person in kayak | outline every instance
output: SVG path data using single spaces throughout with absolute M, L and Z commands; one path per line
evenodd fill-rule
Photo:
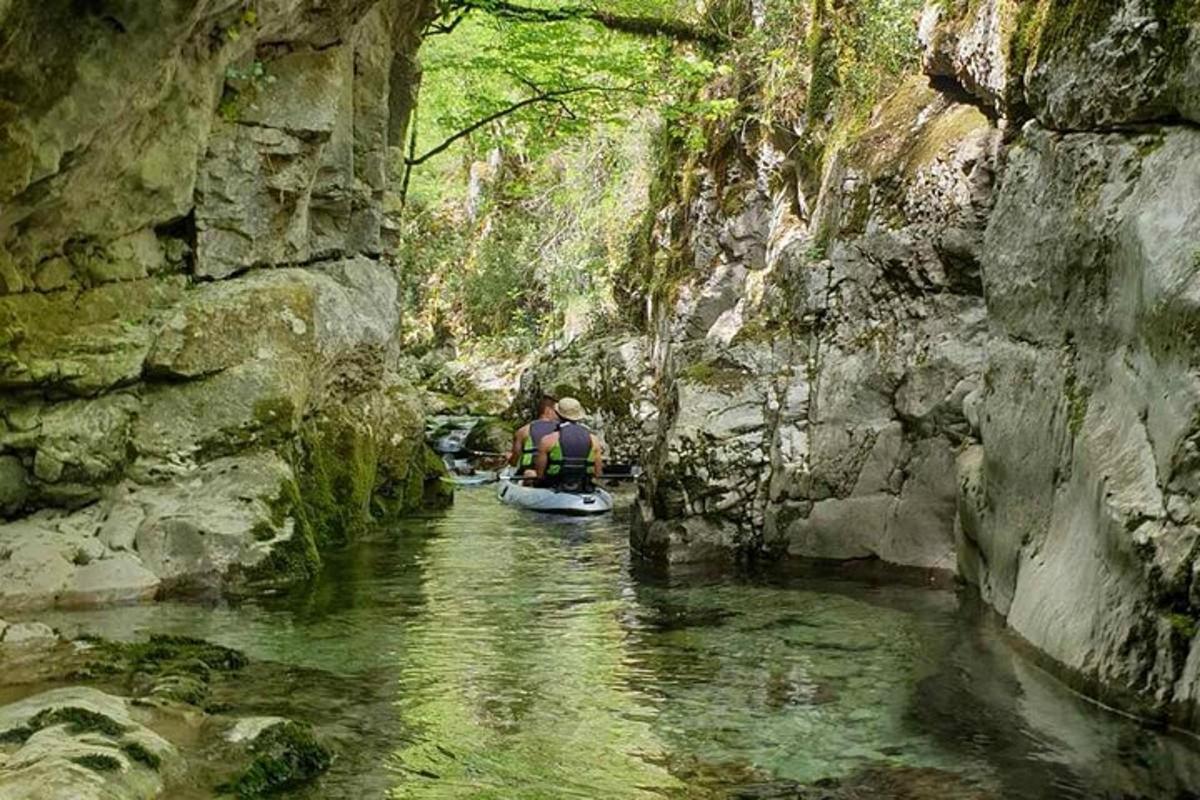
M 567 491 L 591 491 L 593 479 L 600 478 L 603 470 L 601 441 L 581 423 L 586 414 L 581 402 L 573 398 L 568 397 L 560 399 L 555 408 L 559 423 L 557 429 L 543 437 L 537 447 L 534 463 L 537 479 L 537 485 L 563 489 Z
M 515 474 L 531 479 L 535 477 L 534 462 L 537 447 L 543 438 L 556 430 L 560 422 L 556 412 L 557 398 L 549 394 L 544 394 L 538 404 L 538 415 L 536 419 L 518 429 L 515 433 L 509 460 L 510 465 L 514 467 Z

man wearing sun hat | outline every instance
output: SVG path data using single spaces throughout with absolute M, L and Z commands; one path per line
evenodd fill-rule
M 539 443 L 535 460 L 535 468 L 539 485 L 557 487 L 570 491 L 590 491 L 593 479 L 601 476 L 603 468 L 602 457 L 602 444 L 597 436 L 590 432 L 582 423 L 586 413 L 581 403 L 573 397 L 562 397 L 556 405 L 555 410 L 560 422 L 558 430 L 543 437 Z

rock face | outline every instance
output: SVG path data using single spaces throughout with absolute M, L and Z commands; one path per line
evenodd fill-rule
M 1192 3 L 1072 3 L 989 1 L 929 4 L 919 23 L 923 73 L 898 87 L 873 110 L 870 125 L 825 147 L 816 170 L 804 153 L 816 137 L 810 117 L 796 120 L 794 137 L 744 121 L 716 131 L 708 157 L 670 165 L 683 179 L 656 215 L 647 260 L 660 289 L 643 294 L 657 412 L 632 541 L 643 556 L 668 561 L 783 555 L 841 559 L 869 558 L 956 571 L 1022 636 L 1081 687 L 1110 701 L 1200 726 L 1200 586 L 1197 582 L 1200 413 L 1196 298 L 1200 269 L 1200 138 L 1196 131 L 1200 10 Z
M 401 139 L 411 105 L 419 31 L 433 9 L 421 0 L 284 0 L 248 6 L 214 2 L 77 8 L 68 3 L 0 4 L 0 72 L 5 86 L 0 131 L 0 515 L 14 521 L 0 526 L 0 607 L 141 600 L 176 588 L 295 577 L 312 572 L 322 547 L 372 519 L 419 505 L 438 476 L 421 443 L 421 411 L 400 372 L 396 270 L 381 255 L 380 239 L 390 146 Z
M 955 448 L 970 434 L 962 400 L 979 388 L 983 364 L 985 321 L 978 259 L 984 224 L 991 205 L 1000 134 L 977 109 L 947 100 L 915 79 L 883 106 L 875 124 L 858 142 L 834 154 L 803 215 L 790 199 L 798 187 L 785 179 L 781 153 L 767 140 L 745 150 L 723 176 L 702 171 L 698 198 L 671 213 L 688 215 L 686 241 L 672 245 L 693 255 L 671 305 L 660 307 L 656 342 L 660 410 L 658 436 L 649 452 L 650 479 L 634 534 L 635 545 L 645 554 L 677 561 L 773 553 L 836 559 L 877 557 L 901 564 L 948 569 L 954 566 Z

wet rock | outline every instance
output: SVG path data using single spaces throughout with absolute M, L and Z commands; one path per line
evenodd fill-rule
M 466 448 L 475 453 L 487 453 L 491 454 L 500 453 L 507 454 L 512 447 L 513 429 L 502 421 L 494 419 L 482 419 L 471 430 L 465 442 Z
M 129 702 L 91 688 L 75 687 L 48 691 L 0 708 L 0 746 L 9 751 L 0 771 L 0 798 L 10 799 L 37 797 L 52 800 L 108 800 L 115 797 L 156 797 L 164 788 L 160 770 L 177 756 L 173 745 L 136 721 Z
M 116 553 L 78 567 L 68 583 L 56 597 L 56 605 L 64 607 L 89 606 L 150 600 L 156 596 L 162 582 L 160 576 L 151 571 L 138 557 L 127 553 Z
M 116 676 L 126 690 L 143 704 L 181 704 L 202 708 L 207 704 L 214 684 L 218 678 L 234 675 L 247 666 L 247 659 L 240 652 L 201 640 L 183 636 L 151 635 L 148 640 L 129 643 L 101 640 L 86 640 L 85 664 L 75 672 L 82 676 Z
M 10 645 L 24 644 L 57 640 L 58 636 L 54 630 L 47 625 L 36 622 L 20 623 L 7 624 L 0 633 L 0 642 Z
M 886 766 L 867 766 L 843 778 L 824 779 L 813 784 L 797 786 L 784 793 L 779 787 L 746 788 L 734 796 L 747 798 L 768 797 L 776 798 L 789 797 L 799 800 L 870 800 L 887 797 L 891 800 L 999 800 L 996 795 L 977 786 L 971 781 L 952 772 L 930 767 Z
M 309 726 L 286 720 L 265 724 L 265 720 L 244 720 L 239 722 L 241 737 L 232 741 L 247 743 L 246 752 L 253 758 L 248 767 L 238 776 L 218 789 L 243 797 L 257 797 L 272 794 L 307 783 L 326 771 L 332 763 L 332 752 L 317 740 Z
M 269 728 L 288 721 L 284 718 L 272 716 L 261 716 L 259 717 L 246 717 L 237 720 L 233 726 L 225 735 L 226 740 L 234 744 L 251 743 Z

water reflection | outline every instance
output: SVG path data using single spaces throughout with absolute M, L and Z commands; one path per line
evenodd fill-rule
M 960 610 L 952 592 L 777 573 L 720 577 L 635 575 L 628 561 L 624 520 L 548 521 L 501 506 L 482 490 L 462 493 L 454 509 L 403 527 L 332 558 L 323 578 L 301 591 L 248 603 L 207 606 L 169 604 L 56 615 L 60 627 L 114 636 L 162 632 L 189 633 L 242 649 L 259 660 L 284 665 L 240 685 L 256 710 L 313 718 L 342 754 L 333 770 L 307 798 L 937 797 L 942 798 L 1183 798 L 1200 786 L 1200 764 L 1190 742 L 1150 732 L 1084 702 L 1007 650 L 995 629 Z

